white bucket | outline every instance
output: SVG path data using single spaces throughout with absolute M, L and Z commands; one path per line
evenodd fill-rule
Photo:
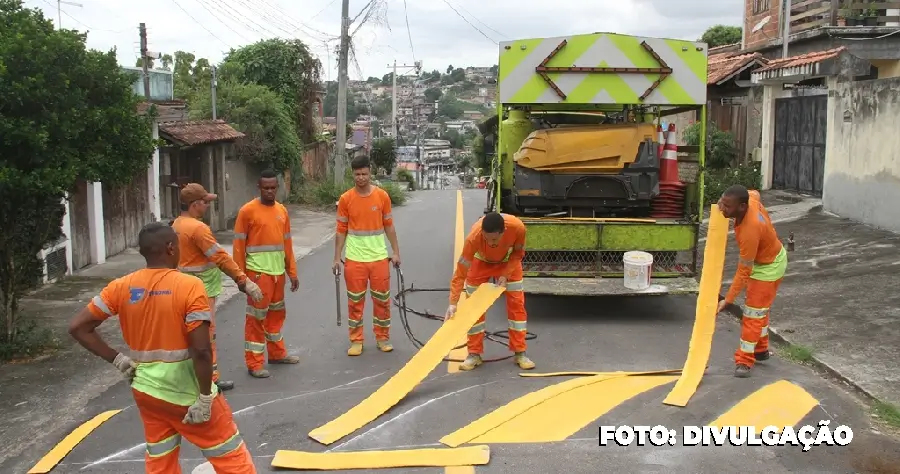
M 623 257 L 624 267 L 624 287 L 634 290 L 643 290 L 650 287 L 651 271 L 653 260 L 653 256 L 647 252 L 637 251 L 630 251 L 625 253 Z

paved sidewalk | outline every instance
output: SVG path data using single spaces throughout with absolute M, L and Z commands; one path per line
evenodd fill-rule
M 813 358 L 835 375 L 876 399 L 900 407 L 900 373 L 896 370 L 900 359 L 900 294 L 897 290 L 897 273 L 900 268 L 900 235 L 895 234 L 840 218 L 815 207 L 799 217 L 778 222 L 779 209 L 787 216 L 796 211 L 788 211 L 789 206 L 772 206 L 769 210 L 780 238 L 786 243 L 792 231 L 794 235 L 794 250 L 789 253 L 788 270 L 771 313 L 770 332 L 790 344 L 802 346 L 813 351 Z M 722 294 L 726 292 L 735 272 L 738 252 L 733 236 L 729 236 Z M 736 303 L 743 303 L 743 295 Z
M 143 267 L 144 261 L 135 249 L 129 249 L 121 254 L 109 258 L 106 263 L 87 268 L 55 284 L 44 286 L 20 301 L 20 306 L 27 314 L 51 329 L 60 342 L 59 351 L 25 363 L 0 364 L 0 437 L 4 442 L 0 449 L 0 465 L 31 447 L 46 436 L 57 436 L 74 428 L 77 423 L 83 421 L 83 410 L 91 401 L 122 380 L 121 376 L 105 362 L 77 346 L 67 333 L 68 320 L 76 313 L 111 280 Z M 295 257 L 299 260 L 330 239 L 334 231 L 334 215 L 288 206 L 290 211 Z M 114 347 L 124 347 L 116 319 L 101 326 L 100 333 Z M 223 293 L 217 300 L 216 308 L 220 308 L 240 294 L 234 282 L 225 276 L 223 280 Z M 216 233 L 221 244 L 231 253 L 232 232 Z

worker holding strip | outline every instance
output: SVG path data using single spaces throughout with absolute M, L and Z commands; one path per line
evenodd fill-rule
M 787 268 L 787 253 L 778 237 L 767 211 L 761 202 L 758 191 L 749 191 L 743 186 L 735 185 L 727 188 L 717 203 L 724 216 L 735 220 L 734 230 L 740 253 L 738 267 L 731 286 L 718 308 L 718 312 L 723 311 L 727 305 L 732 304 L 746 286 L 745 304 L 743 308 L 742 325 L 739 348 L 735 352 L 735 377 L 748 378 L 755 362 L 769 359 L 769 343 L 768 330 L 770 309 Z
M 220 390 L 229 390 L 235 386 L 232 381 L 221 380 L 217 365 L 215 318 L 216 298 L 222 293 L 222 276 L 223 272 L 235 281 L 240 291 L 244 292 L 256 303 L 263 297 L 260 287 L 248 278 L 228 253 L 217 242 L 208 225 L 201 220 L 210 207 L 210 203 L 217 198 L 216 194 L 209 193 L 203 186 L 197 183 L 188 183 L 180 192 L 182 214 L 173 221 L 172 225 L 179 237 L 180 251 L 179 271 L 197 276 L 204 283 L 211 310 L 210 328 L 213 359 L 213 380 Z
M 515 216 L 493 212 L 487 214 L 475 223 L 465 241 L 463 250 L 453 275 L 451 283 L 450 305 L 446 313 L 447 319 L 454 316 L 463 286 L 469 296 L 482 284 L 494 278 L 497 285 L 506 288 L 505 294 L 508 324 L 509 349 L 515 353 L 515 362 L 523 370 L 533 369 L 536 365 L 526 355 L 527 316 L 525 307 L 522 262 L 525 252 L 526 229 L 524 223 Z M 469 331 L 467 345 L 469 354 L 458 369 L 468 371 L 482 364 L 483 344 L 485 333 L 485 314 L 481 316 Z
M 348 298 L 349 356 L 359 356 L 363 351 L 364 335 L 363 318 L 366 290 L 370 291 L 373 307 L 373 327 L 377 348 L 384 353 L 393 350 L 390 340 L 391 310 L 390 289 L 390 264 L 400 265 L 399 245 L 392 215 L 392 202 L 387 192 L 371 183 L 371 172 L 369 159 L 365 157 L 356 157 L 351 162 L 355 186 L 341 195 L 338 203 L 333 271 L 340 271 L 342 253 L 346 247 L 346 264 L 343 265 Z M 389 259 L 385 239 L 385 235 L 391 244 L 392 254 Z
M 239 433 L 229 406 L 212 379 L 213 374 L 210 329 L 211 310 L 203 283 L 199 278 L 177 271 L 179 259 L 179 240 L 174 228 L 160 221 L 145 226 L 138 235 L 139 250 L 147 267 L 110 282 L 71 322 L 69 332 L 83 347 L 112 364 L 129 379 L 133 397 L 143 423 L 146 442 L 145 462 L 147 474 L 164 474 L 180 472 L 179 454 L 182 436 L 196 445 L 218 473 L 255 474 L 252 458 Z M 102 322 L 118 315 L 123 338 L 130 350 L 129 355 L 122 354 L 109 346 L 95 330 Z
M 279 185 L 276 173 L 270 169 L 261 173 L 258 183 L 260 196 L 241 207 L 236 218 L 234 233 L 234 259 L 249 278 L 261 287 L 263 296 L 258 302 L 248 295 L 245 318 L 244 350 L 246 367 L 251 376 L 258 378 L 270 377 L 270 372 L 263 367 L 268 353 L 268 364 L 299 364 L 299 356 L 289 355 L 281 332 L 286 318 L 285 293 L 286 275 L 290 280 L 290 290 L 295 293 L 299 288 L 296 260 L 294 256 L 289 212 L 285 206 L 276 200 Z

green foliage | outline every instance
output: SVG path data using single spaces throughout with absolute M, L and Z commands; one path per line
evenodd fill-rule
M 440 88 L 433 87 L 425 90 L 424 95 L 427 102 L 432 103 L 438 101 L 442 97 L 443 93 Z
M 472 142 L 473 167 L 482 169 L 485 174 L 489 174 L 489 170 L 491 169 L 491 163 L 492 159 L 486 152 L 484 144 L 484 135 L 478 134 Z
M 437 115 L 453 120 L 459 119 L 463 115 L 464 109 L 463 103 L 455 96 L 450 94 L 445 94 L 438 102 Z
M 732 185 L 739 184 L 751 189 L 759 190 L 761 187 L 761 171 L 759 162 L 751 162 L 751 163 L 723 169 L 707 169 L 704 178 L 704 207 L 707 207 L 718 200 L 726 189 Z
M 714 122 L 709 122 L 707 126 L 706 151 L 705 163 L 708 168 L 715 169 L 720 169 L 728 167 L 735 160 L 737 153 L 737 147 L 733 135 L 729 132 L 721 131 Z M 684 138 L 686 145 L 693 146 L 700 146 L 701 122 L 694 122 L 684 129 Z
M 26 319 L 18 321 L 18 327 L 15 335 L 10 339 L 0 338 L 0 361 L 6 361 L 24 358 L 33 358 L 52 349 L 57 345 L 57 341 L 50 330 L 37 324 L 34 320 Z
M 416 190 L 416 183 L 414 175 L 410 171 L 406 169 L 399 169 L 397 172 L 397 180 L 408 183 L 411 190 Z
M 309 143 L 314 140 L 316 129 L 311 105 L 315 101 L 321 82 L 321 63 L 310 52 L 307 46 L 299 39 L 286 40 L 277 38 L 263 40 L 230 52 L 222 63 L 221 77 L 239 81 L 256 83 L 267 87 L 282 97 L 292 113 L 296 126 L 297 133 L 302 143 Z
M 394 168 L 396 161 L 396 153 L 395 142 L 393 138 L 381 138 L 374 140 L 370 157 L 373 163 L 377 168 L 385 170 L 388 174 Z
M 156 143 L 152 138 L 152 117 L 136 115 L 139 99 L 131 89 L 136 76 L 121 71 L 113 51 L 104 53 L 85 49 L 85 35 L 72 30 L 59 30 L 36 9 L 24 9 L 19 0 L 0 0 L 0 221 L 5 225 L 0 237 L 0 313 L 3 317 L 0 341 L 18 345 L 18 299 L 42 276 L 42 267 L 36 256 L 45 245 L 61 237 L 60 225 L 66 208 L 61 202 L 80 178 L 110 186 L 127 184 L 138 173 L 147 169 Z
M 391 200 L 392 206 L 402 206 L 406 201 L 407 197 L 406 192 L 397 185 L 393 183 L 383 183 L 380 187 L 388 194 Z
M 212 75 L 212 68 L 208 60 L 204 58 L 198 58 L 192 53 L 181 51 L 174 52 L 173 66 L 174 94 L 176 98 L 187 100 L 192 103 L 196 98 L 210 95 L 210 91 Z
M 263 163 L 272 166 L 278 173 L 288 169 L 301 158 L 301 144 L 295 130 L 290 109 L 279 95 L 265 87 L 257 84 L 239 83 L 228 80 L 219 82 L 217 93 L 217 114 L 247 136 L 238 142 L 236 149 L 239 158 L 250 162 Z M 205 94 L 197 97 L 191 110 L 192 119 L 207 119 L 211 117 L 211 95 Z
M 742 28 L 738 26 L 715 25 L 707 29 L 698 41 L 707 43 L 709 48 L 720 46 L 741 43 L 742 39 Z

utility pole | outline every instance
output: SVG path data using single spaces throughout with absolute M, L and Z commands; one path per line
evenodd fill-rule
M 142 63 L 144 92 L 145 98 L 149 102 L 151 97 L 150 90 L 150 84 L 148 68 L 148 43 L 146 27 L 145 23 L 139 23 L 140 41 L 140 51 Z
M 213 121 L 217 119 L 217 109 L 216 105 L 217 93 L 217 70 L 216 66 L 212 66 L 211 70 L 212 74 L 211 83 L 211 99 L 212 117 Z
M 782 0 L 783 4 L 783 27 L 782 40 L 783 44 L 782 51 L 782 58 L 788 58 L 788 47 L 790 31 L 792 0 Z
M 421 69 L 421 61 L 417 61 L 412 65 L 398 65 L 395 59 L 393 65 L 386 66 L 392 69 L 392 132 L 395 141 L 395 143 L 398 137 L 398 123 L 397 116 L 398 96 L 397 85 L 398 79 L 398 74 L 397 72 L 398 68 L 415 68 L 418 73 Z
M 81 8 L 84 6 L 79 3 L 71 2 L 63 0 L 57 0 L 58 20 L 57 29 L 62 29 L 61 19 L 61 15 L 62 11 L 61 8 L 62 4 L 64 4 Z
M 347 124 L 348 61 L 349 49 L 349 0 L 342 0 L 341 33 L 340 50 L 339 55 L 337 121 L 336 139 L 335 148 L 334 181 L 336 185 L 343 186 L 344 181 L 346 144 L 347 138 L 346 130 Z

